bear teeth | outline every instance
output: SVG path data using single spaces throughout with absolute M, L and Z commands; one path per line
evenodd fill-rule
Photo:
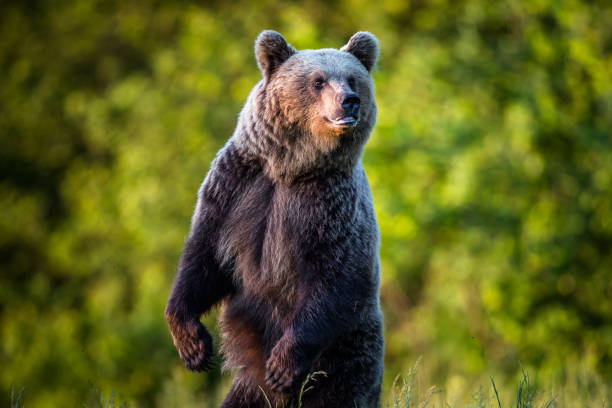
M 347 117 L 346 117 L 334 120 L 333 123 L 336 125 L 342 126 L 353 125 L 356 123 L 356 119 L 354 117 L 350 116 L 349 116 Z

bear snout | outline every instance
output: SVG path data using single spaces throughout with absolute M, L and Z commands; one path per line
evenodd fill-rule
M 331 117 L 334 119 L 325 118 L 335 126 L 341 128 L 355 127 L 359 118 L 360 98 L 356 93 L 352 92 L 341 93 L 337 99 L 337 103 L 341 106 L 336 105 L 335 114 Z
M 359 96 L 355 93 L 350 92 L 346 94 L 343 99 L 341 105 L 344 111 L 345 116 L 351 116 L 357 120 L 359 114 L 360 100 Z

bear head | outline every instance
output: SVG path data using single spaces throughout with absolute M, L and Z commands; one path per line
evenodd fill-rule
M 295 50 L 278 32 L 266 30 L 259 35 L 255 43 L 255 56 L 264 77 L 251 94 L 240 118 L 250 123 L 246 128 L 251 144 L 266 161 L 268 173 L 277 178 L 292 178 L 332 170 L 350 171 L 355 165 L 376 120 L 376 106 L 371 72 L 378 58 L 379 49 L 376 37 L 369 32 L 358 32 L 340 49 Z

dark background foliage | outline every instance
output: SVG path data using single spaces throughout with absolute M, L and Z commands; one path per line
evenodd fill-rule
M 79 1 L 0 2 L 0 367 L 0 396 L 7 401 L 11 385 L 27 386 L 26 405 L 38 407 L 80 406 L 95 397 L 94 389 L 114 390 L 132 406 L 216 406 L 231 379 L 216 368 L 205 375 L 188 374 L 177 357 L 162 314 L 199 186 L 216 151 L 232 133 L 236 117 L 250 89 L 260 78 L 252 53 L 253 40 L 262 29 L 276 28 L 297 48 L 341 47 L 356 30 L 368 30 L 380 37 L 381 57 L 375 77 L 380 118 L 364 155 L 382 233 L 383 301 L 387 339 L 385 388 L 421 355 L 423 383 L 440 385 L 448 402 L 463 401 L 492 374 L 499 384 L 515 380 L 521 361 L 545 387 L 556 389 L 559 402 L 594 400 L 608 392 L 612 374 L 612 7 L 608 1 L 507 0 L 353 1 L 172 2 L 83 0 Z M 214 328 L 215 314 L 204 318 Z

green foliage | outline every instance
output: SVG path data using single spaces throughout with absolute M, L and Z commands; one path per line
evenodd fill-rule
M 112 390 L 130 406 L 218 406 L 231 380 L 217 368 L 205 375 L 187 373 L 178 358 L 162 315 L 199 186 L 216 151 L 230 135 L 246 95 L 260 77 L 252 53 L 253 40 L 262 29 L 275 28 L 298 48 L 341 47 L 356 30 L 369 29 L 381 39 L 381 59 L 375 77 L 380 118 L 364 155 L 381 229 L 383 274 L 382 291 L 387 340 L 385 389 L 389 390 L 397 373 L 407 372 L 418 354 L 427 357 L 421 372 L 427 384 L 439 384 L 451 406 L 470 399 L 470 392 L 494 375 L 499 383 L 502 401 L 520 373 L 519 360 L 540 377 L 532 379 L 534 388 L 554 389 L 559 406 L 600 405 L 612 392 L 612 172 L 612 6 L 609 1 L 508 0 L 497 2 L 481 0 L 294 2 L 174 2 L 81 0 L 48 2 L 0 2 L 0 328 L 0 400 L 10 401 L 10 384 L 28 385 L 28 405 L 39 407 L 76 406 L 90 400 L 92 386 Z M 215 313 L 205 318 L 209 327 L 215 327 Z

